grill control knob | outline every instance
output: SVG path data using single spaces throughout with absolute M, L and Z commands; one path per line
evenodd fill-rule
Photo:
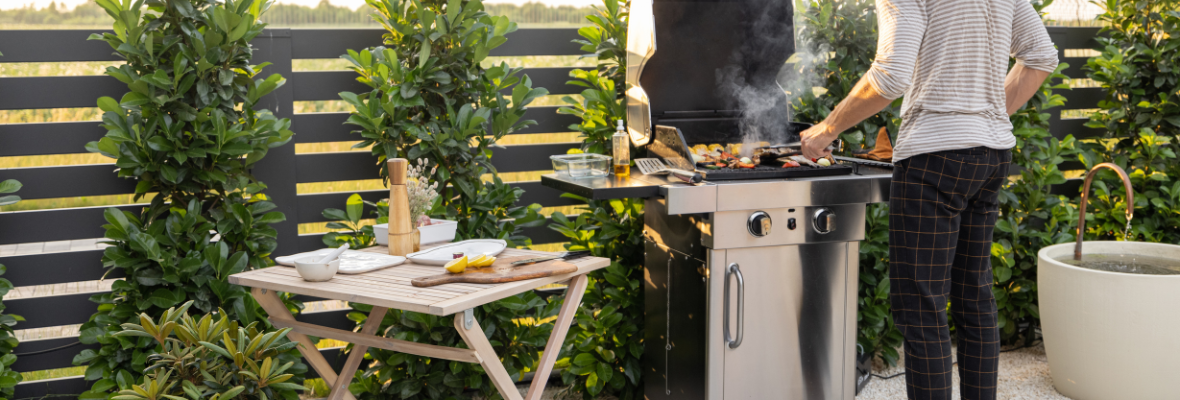
M 753 212 L 748 219 L 748 230 L 750 234 L 756 237 L 762 237 L 770 234 L 772 223 L 770 216 L 765 212 L 761 211 Z
M 836 230 L 836 224 L 835 220 L 836 216 L 834 212 L 827 208 L 819 208 L 814 215 L 814 229 L 821 234 L 826 234 Z

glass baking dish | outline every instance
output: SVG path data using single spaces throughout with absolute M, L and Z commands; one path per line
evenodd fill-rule
M 550 156 L 555 173 L 573 178 L 585 178 L 602 177 L 609 174 L 609 168 L 612 157 L 600 154 L 566 154 Z

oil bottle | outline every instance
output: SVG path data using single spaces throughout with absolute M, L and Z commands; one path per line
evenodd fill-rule
M 617 122 L 617 129 L 615 133 L 612 137 L 613 157 L 613 169 L 616 176 L 621 177 L 628 177 L 630 168 L 630 158 L 629 153 L 630 141 L 623 120 L 619 119 Z

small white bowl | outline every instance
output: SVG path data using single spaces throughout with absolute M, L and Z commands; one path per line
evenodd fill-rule
M 297 271 L 304 280 L 312 282 L 322 282 L 331 280 L 338 271 L 340 263 L 340 259 L 338 258 L 328 263 L 323 263 L 317 262 L 321 257 L 311 257 L 295 261 L 294 263 Z

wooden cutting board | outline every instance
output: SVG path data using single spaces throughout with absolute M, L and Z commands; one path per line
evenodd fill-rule
M 491 266 L 482 268 L 468 268 L 462 273 L 457 274 L 451 273 L 415 278 L 410 281 L 414 287 L 427 287 L 451 283 L 467 283 L 490 284 L 510 282 L 531 279 L 576 272 L 579 267 L 559 259 L 524 265 L 515 266 L 510 263 L 514 261 L 539 257 L 537 256 L 517 256 L 519 257 L 503 258 L 497 259 Z

